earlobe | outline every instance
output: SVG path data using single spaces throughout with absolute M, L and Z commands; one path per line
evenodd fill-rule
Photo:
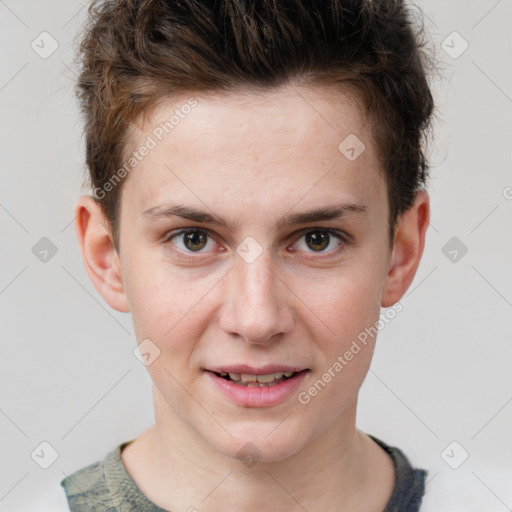
M 130 311 L 123 283 L 119 258 L 114 246 L 112 236 L 105 218 L 98 202 L 90 196 L 81 196 L 75 204 L 75 228 L 85 268 L 89 277 L 96 289 L 107 303 L 114 309 L 121 312 L 126 312 Z
M 401 299 L 413 281 L 423 253 L 426 233 L 429 224 L 430 214 L 429 197 L 426 191 L 420 191 L 416 195 L 413 205 L 405 212 L 400 217 L 397 224 L 393 245 L 392 261 L 386 277 L 381 303 L 381 307 L 390 307 Z

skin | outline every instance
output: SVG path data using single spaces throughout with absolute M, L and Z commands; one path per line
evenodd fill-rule
M 370 366 L 376 338 L 369 338 L 367 345 L 307 404 L 300 403 L 296 394 L 272 407 L 243 407 L 232 403 L 216 390 L 203 368 L 214 365 L 244 363 L 255 366 L 273 363 L 292 364 L 310 369 L 298 392 L 306 390 L 346 351 L 361 332 L 378 322 L 381 307 L 390 307 L 402 298 L 412 281 L 422 256 L 429 217 L 429 196 L 420 191 L 412 207 L 399 218 L 392 249 L 388 241 L 388 208 L 386 188 L 367 122 L 348 94 L 317 87 L 288 86 L 259 94 L 195 95 L 198 104 L 138 165 L 126 179 L 121 193 L 120 252 L 115 251 L 109 226 L 95 200 L 85 195 L 76 202 L 76 229 L 85 267 L 94 286 L 112 308 L 132 314 L 137 342 L 150 338 L 161 353 L 147 368 L 154 384 L 155 423 L 122 452 L 122 459 L 133 480 L 150 500 L 166 510 L 222 511 L 229 501 L 231 510 L 383 511 L 394 486 L 394 468 L 390 457 L 355 425 L 358 392 Z M 237 224 L 233 229 L 172 217 L 149 222 L 142 212 L 167 202 L 180 203 L 202 209 Z M 366 213 L 348 213 L 337 219 L 277 228 L 277 222 L 285 215 L 343 203 L 360 203 L 367 207 Z M 130 129 L 133 149 L 141 146 L 153 129 L 189 97 L 167 99 Z M 348 234 L 352 242 L 343 244 L 333 235 L 318 251 L 305 235 L 322 227 Z M 350 134 L 355 134 L 367 147 L 355 161 L 349 161 L 337 147 Z M 187 246 L 182 235 L 166 241 L 162 237 L 181 228 L 202 228 L 211 237 Z M 254 238 L 264 251 L 251 264 L 235 252 L 248 235 Z M 250 442 L 257 448 L 259 461 L 247 468 L 238 452 Z

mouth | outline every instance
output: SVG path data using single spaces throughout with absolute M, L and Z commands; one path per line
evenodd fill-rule
M 309 368 L 272 365 L 256 368 L 245 365 L 234 366 L 205 369 L 205 373 L 209 375 L 214 386 L 218 391 L 235 404 L 246 407 L 266 407 L 276 405 L 292 397 L 311 370 Z
M 275 372 L 264 374 L 254 374 L 230 372 L 213 372 L 219 377 L 229 381 L 236 385 L 246 387 L 272 387 L 278 385 L 287 380 L 292 379 L 298 374 L 308 370 L 303 370 L 298 372 L 293 371 L 279 372 Z

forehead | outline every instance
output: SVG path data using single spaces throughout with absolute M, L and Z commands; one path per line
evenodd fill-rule
M 232 140 L 227 135 L 232 134 L 244 139 L 251 146 L 256 146 L 263 140 L 288 137 L 290 142 L 317 143 L 319 138 L 325 139 L 327 145 L 347 134 L 356 134 L 368 144 L 372 135 L 369 123 L 362 113 L 358 96 L 348 88 L 337 90 L 323 86 L 308 87 L 289 85 L 265 90 L 246 89 L 226 92 L 206 92 L 199 94 L 181 94 L 175 97 L 161 98 L 155 106 L 137 119 L 131 126 L 130 141 L 134 142 L 149 133 L 160 142 L 165 138 L 179 139 L 192 135 L 190 142 L 199 142 L 197 136 L 204 136 L 211 140 L 215 139 L 217 150 L 223 146 L 232 150 Z M 193 134 L 182 127 L 193 124 Z M 300 147 L 293 148 L 300 152 Z
M 136 151 L 145 144 L 152 147 L 128 177 L 123 193 L 131 196 L 131 203 L 141 211 L 170 198 L 168 194 L 185 196 L 196 201 L 201 197 L 211 197 L 213 193 L 230 194 L 231 203 L 238 201 L 247 206 L 267 201 L 269 205 L 281 199 L 284 192 L 290 200 L 304 195 L 313 201 L 318 194 L 340 200 L 344 192 L 349 200 L 382 195 L 383 182 L 369 124 L 363 115 L 354 95 L 326 88 L 288 86 L 273 90 L 185 95 L 164 99 L 130 127 L 130 151 Z

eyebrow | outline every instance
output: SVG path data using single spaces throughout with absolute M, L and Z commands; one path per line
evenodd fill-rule
M 212 212 L 212 213 L 192 207 L 180 204 L 165 204 L 167 205 L 156 206 L 146 210 L 141 214 L 147 221 L 155 221 L 168 218 L 177 217 L 196 222 L 221 226 L 233 231 L 237 223 L 231 223 Z M 287 227 L 315 222 L 337 219 L 348 214 L 356 213 L 365 215 L 368 211 L 368 207 L 360 203 L 347 203 L 347 204 L 327 206 L 285 216 L 277 222 L 277 228 Z

